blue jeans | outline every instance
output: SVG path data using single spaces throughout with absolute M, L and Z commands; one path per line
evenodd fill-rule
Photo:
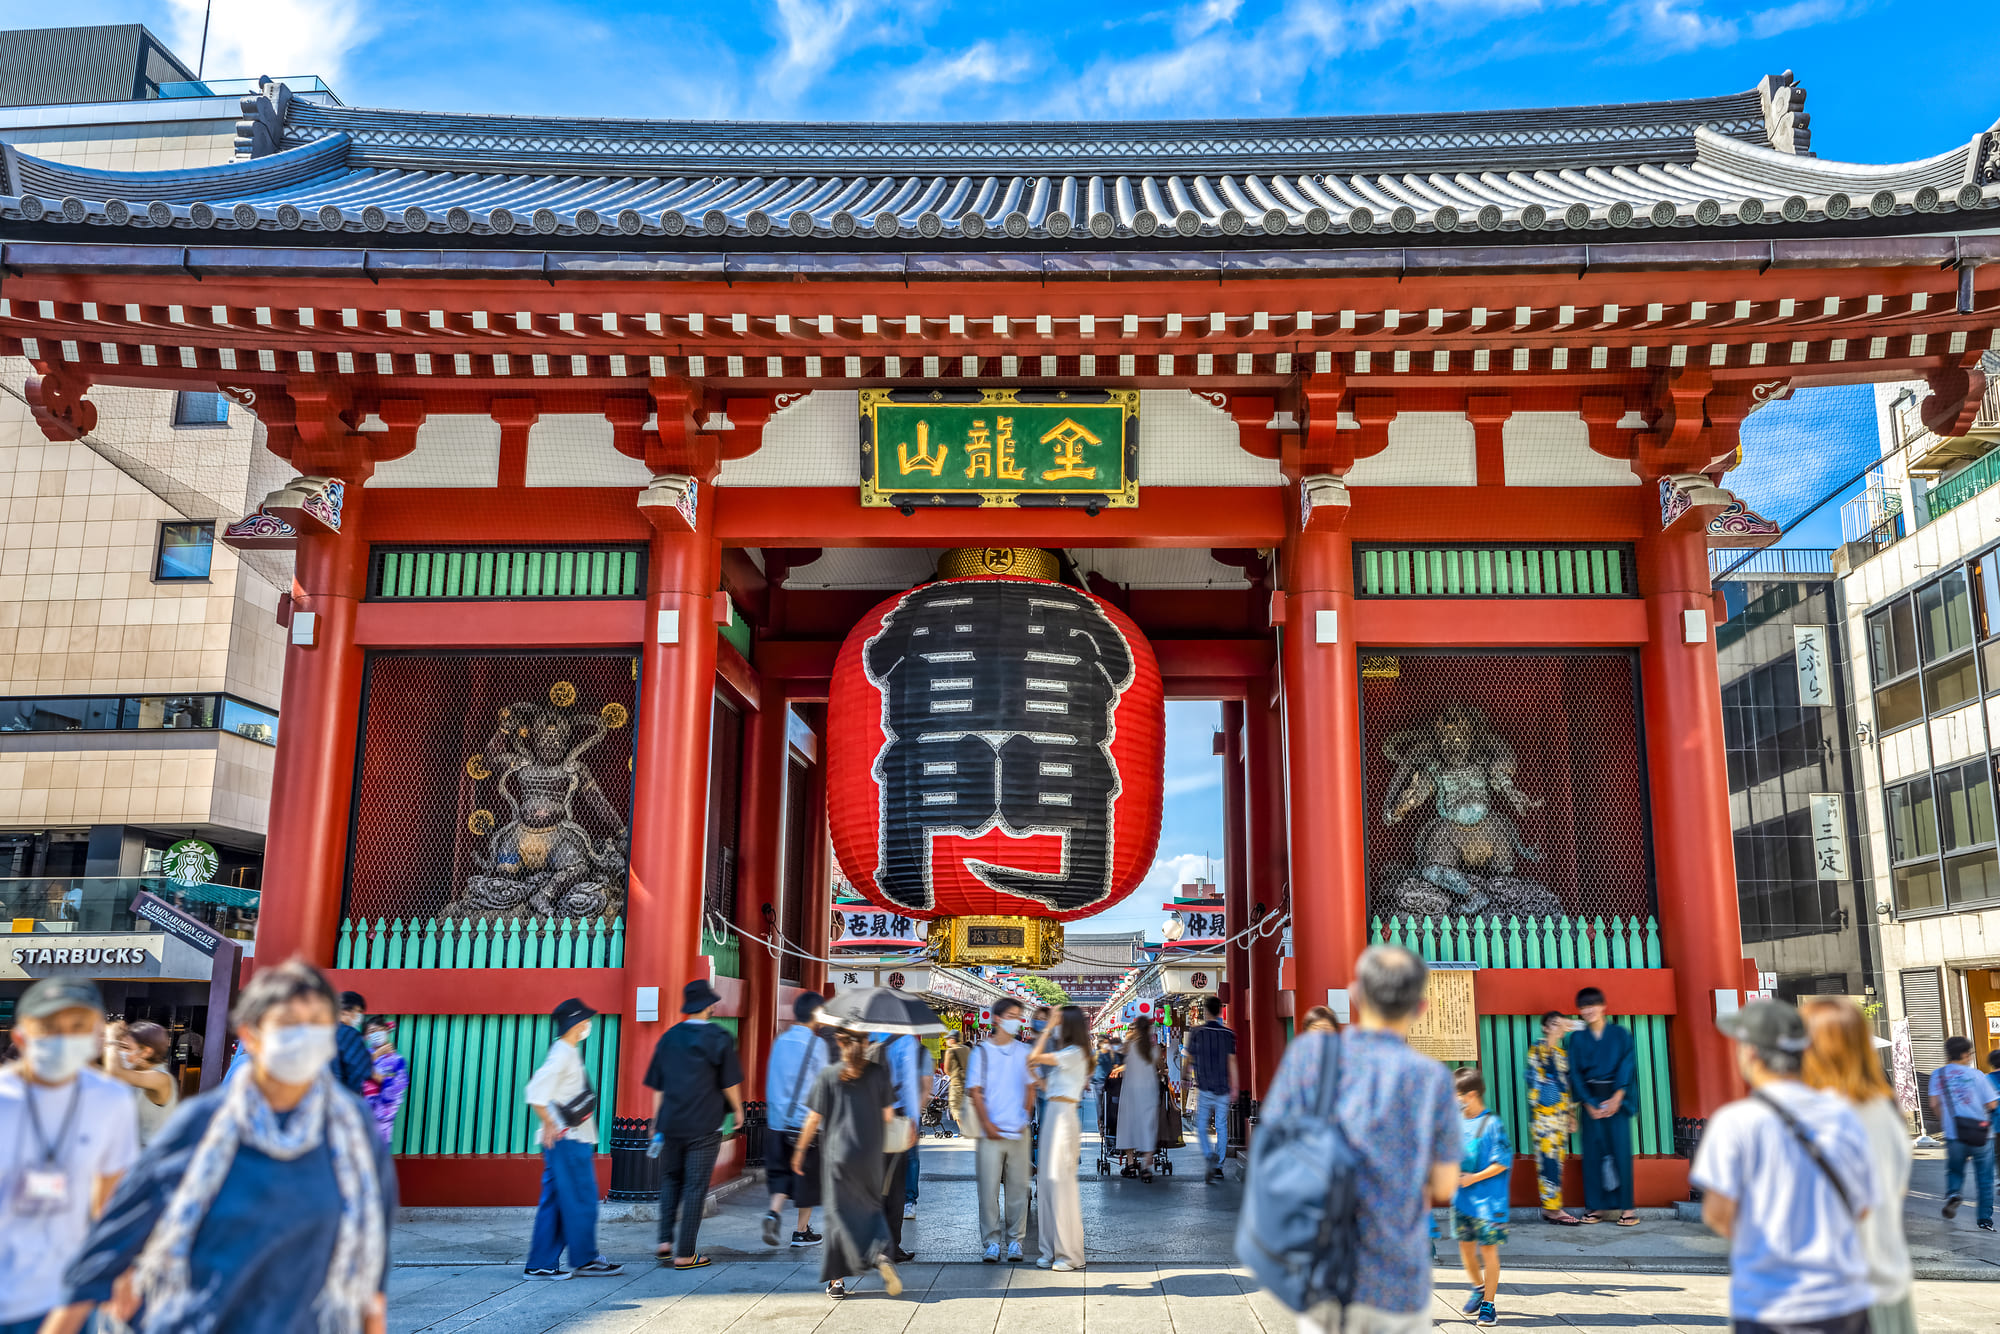
M 1227 1092 L 1201 1089 L 1197 1091 L 1197 1132 L 1202 1155 L 1211 1165 L 1219 1167 L 1227 1155 L 1229 1144 L 1229 1126 L 1230 1102 Z M 1211 1127 L 1213 1127 L 1213 1149 L 1211 1145 Z
M 1984 1144 L 1973 1149 L 1957 1139 L 1947 1140 L 1946 1193 L 1950 1197 L 1960 1195 L 1967 1162 L 1971 1162 L 1977 1199 L 1977 1219 L 1990 1220 L 1994 1216 L 1995 1150 L 1991 1138 Z
M 1034 1118 L 1029 1128 L 1031 1167 L 1031 1173 L 1039 1170 L 1039 1145 L 1040 1137 L 1039 1130 L 1047 1100 L 1045 1093 L 1038 1090 L 1036 1094 Z
M 40 1315 L 25 1321 L 15 1322 L 0 1322 L 0 1334 L 36 1334 L 45 1317 Z
M 526 1267 L 532 1270 L 558 1269 L 565 1248 L 572 1268 L 600 1259 L 596 1241 L 598 1189 L 594 1168 L 594 1145 L 566 1138 L 543 1150 L 544 1171 Z
M 920 1171 L 919 1162 L 920 1143 L 914 1143 L 908 1153 L 905 1176 L 906 1182 L 906 1203 L 913 1205 L 919 1202 Z

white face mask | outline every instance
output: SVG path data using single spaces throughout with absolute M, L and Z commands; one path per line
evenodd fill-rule
M 1010 1036 L 1018 1035 L 1022 1027 L 1022 1021 L 1017 1018 L 1009 1018 L 1000 1021 L 1000 1029 Z
M 592 1029 L 587 1024 L 579 1035 L 577 1040 L 579 1045 L 583 1042 L 588 1040 L 591 1035 Z
M 38 1079 L 53 1083 L 68 1083 L 101 1049 L 101 1039 L 93 1035 L 76 1036 L 43 1036 L 27 1039 L 27 1062 Z
M 292 1025 L 263 1028 L 259 1063 L 270 1078 L 285 1084 L 306 1084 L 333 1059 L 336 1049 L 334 1025 Z

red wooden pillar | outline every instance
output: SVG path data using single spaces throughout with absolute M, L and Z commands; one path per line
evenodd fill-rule
M 646 511 L 656 526 L 649 553 L 648 596 L 637 719 L 633 831 L 625 967 L 628 988 L 659 987 L 659 1020 L 629 1023 L 624 1035 L 617 1104 L 620 1116 L 648 1114 L 653 1098 L 642 1082 L 654 1044 L 665 1028 L 678 1019 L 683 985 L 708 971 L 699 958 L 706 836 L 707 786 L 717 633 L 712 600 L 719 581 L 720 551 L 711 535 L 713 506 L 704 499 L 691 532 L 673 511 Z
M 258 927 L 259 963 L 280 963 L 296 955 L 324 968 L 333 965 L 338 934 L 355 770 L 364 654 L 354 643 L 357 608 L 366 591 L 368 544 L 362 530 L 365 479 L 371 468 L 347 472 L 341 531 L 301 535 L 297 548 L 292 607 L 294 625 L 304 612 L 315 616 L 312 643 L 288 645 L 280 709 L 283 721 L 274 767 L 263 883 L 279 891 L 268 896 Z
M 1227 985 L 1228 1021 L 1237 1039 L 1239 1073 L 1247 1069 L 1247 1050 L 1255 1003 L 1248 982 L 1248 950 L 1240 935 L 1249 923 L 1246 806 L 1243 739 L 1245 708 L 1241 701 L 1224 701 L 1221 706 L 1220 750 L 1222 763 L 1224 879 L 1224 937 L 1232 942 L 1226 947 L 1223 975 Z
M 1641 674 L 1661 932 L 1665 963 L 1675 970 L 1677 1015 L 1669 1024 L 1676 1115 L 1705 1117 L 1741 1093 L 1730 1042 L 1716 1029 L 1714 991 L 1743 986 L 1743 956 L 1735 879 L 1707 546 L 1703 528 L 1691 523 L 1688 532 L 1652 536 L 1638 544 L 1638 581 L 1647 603 L 1649 639 L 1641 651 Z M 1701 612 L 1700 640 L 1689 643 L 1684 612 Z
M 1284 550 L 1285 610 L 1282 650 L 1293 923 L 1297 1011 L 1325 1003 L 1329 989 L 1346 988 L 1356 958 L 1367 942 L 1363 836 L 1363 811 L 1357 655 L 1353 639 L 1351 542 L 1343 531 L 1299 533 L 1295 513 Z
M 1283 722 L 1281 712 L 1270 704 L 1267 684 L 1259 682 L 1259 696 L 1246 704 L 1244 740 L 1248 822 L 1247 893 L 1252 918 L 1282 912 L 1287 890 L 1288 874 Z M 1251 1000 L 1246 1081 L 1260 1100 L 1276 1070 L 1284 1046 L 1280 1000 L 1280 934 L 1276 932 L 1247 942 L 1247 991 Z
M 782 842 L 784 785 L 787 760 L 786 703 L 775 678 L 762 681 L 760 708 L 747 716 L 742 756 L 744 768 L 739 828 L 736 909 L 744 1000 L 739 1025 L 739 1048 L 752 1098 L 760 1098 L 765 1065 L 777 1020 L 790 1018 L 778 1005 L 778 960 L 763 943 L 773 931 L 781 872 L 778 852 Z

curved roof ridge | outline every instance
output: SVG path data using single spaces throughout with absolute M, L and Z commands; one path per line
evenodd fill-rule
M 33 194 L 58 199 L 68 196 L 97 200 L 117 197 L 142 206 L 154 199 L 181 205 L 203 200 L 236 199 L 304 185 L 315 180 L 345 172 L 350 139 L 342 133 L 277 154 L 198 167 L 155 171 L 126 171 L 73 165 L 32 156 L 4 144 L 5 194 L 16 196 Z
M 1954 188 L 1967 179 L 1967 160 L 1979 138 L 1927 158 L 1893 164 L 1863 164 L 1786 154 L 1765 146 L 1751 144 L 1704 129 L 1696 132 L 1698 151 L 1696 163 L 1737 178 L 1744 178 L 1811 195 L 1823 195 L 1864 185 L 1872 190 L 1911 191 L 1927 186 L 1942 190 Z
M 1197 172 L 1295 167 L 1345 171 L 1454 171 L 1497 165 L 1552 166 L 1693 157 L 1698 128 L 1750 142 L 1768 141 L 1763 98 L 1754 90 L 1710 98 L 1572 107 L 1258 119 L 1126 121 L 864 122 L 690 121 L 442 113 L 290 103 L 286 142 L 305 143 L 343 132 L 352 138 L 355 165 L 437 168 L 447 163 L 512 171 L 607 171 L 621 174 L 789 170 L 854 173 L 989 170 L 1024 172 L 1067 170 L 1083 155 L 1100 171 Z

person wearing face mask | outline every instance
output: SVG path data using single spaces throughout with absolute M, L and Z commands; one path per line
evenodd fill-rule
M 86 979 L 50 978 L 32 984 L 17 1004 L 15 1038 L 24 1059 L 0 1069 L 0 1334 L 31 1334 L 63 1299 L 62 1271 L 84 1244 L 91 1220 L 138 1156 L 137 1121 L 131 1094 L 104 1074 L 86 1066 L 103 1048 L 103 1005 L 96 987 Z
M 527 1084 L 524 1097 L 539 1120 L 544 1170 L 524 1276 L 529 1281 L 567 1280 L 573 1276 L 606 1277 L 620 1275 L 624 1267 L 605 1258 L 597 1248 L 598 1187 L 595 1169 L 597 1095 L 587 1076 L 578 1050 L 590 1033 L 595 1011 L 578 999 L 570 997 L 552 1011 L 557 1039 Z M 566 1248 L 573 1268 L 564 1271 L 559 1262 Z
M 335 1050 L 336 995 L 318 969 L 297 959 L 260 970 L 243 990 L 230 1018 L 249 1058 L 250 1072 L 185 1102 L 116 1193 L 64 1275 L 64 1300 L 43 1334 L 75 1334 L 100 1304 L 118 1321 L 157 1334 L 384 1334 L 389 1225 L 397 1206 L 395 1169 L 363 1103 L 338 1084 L 328 1067 Z
M 373 1113 L 379 1134 L 384 1143 L 391 1142 L 395 1121 L 410 1085 L 408 1061 L 394 1048 L 395 1020 L 384 1016 L 365 1019 L 363 1035 L 372 1058 L 372 1072 L 364 1091 L 364 1096 Z
M 165 1030 L 155 1023 L 141 1022 L 117 1026 L 106 1045 L 104 1070 L 116 1080 L 132 1086 L 141 1148 L 153 1142 L 179 1102 L 179 1085 L 166 1063 L 171 1042 Z
M 967 1090 L 982 1135 L 975 1152 L 984 1263 L 999 1262 L 1003 1240 L 1008 1263 L 1020 1263 L 1026 1230 L 1029 1177 L 1031 1173 L 1028 1118 L 1034 1099 L 1027 1061 L 1028 1046 L 1017 1038 L 1023 1028 L 1020 1002 L 1004 997 L 992 1005 L 997 1031 L 973 1049 L 968 1065 Z
M 358 1096 L 366 1097 L 365 1085 L 371 1077 L 373 1063 L 371 1054 L 362 1034 L 361 1027 L 366 1017 L 366 1001 L 360 993 L 347 991 L 340 994 L 339 1023 L 335 1030 L 336 1052 L 329 1064 L 336 1081 Z

